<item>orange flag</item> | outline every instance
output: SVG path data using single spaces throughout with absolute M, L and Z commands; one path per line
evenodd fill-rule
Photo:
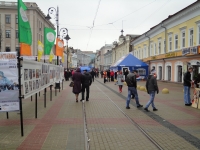
M 64 41 L 57 38 L 56 41 L 56 56 L 61 56 L 62 57 L 63 56 L 64 46 Z
M 31 52 L 31 46 L 28 44 L 24 43 L 20 43 L 20 55 L 31 56 L 32 55 Z

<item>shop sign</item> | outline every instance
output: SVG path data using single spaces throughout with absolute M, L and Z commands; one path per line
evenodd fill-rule
M 176 55 L 176 53 L 174 52 L 169 53 L 165 54 L 165 56 L 166 58 L 171 57 L 175 57 Z
M 152 56 L 151 59 L 154 60 L 156 59 L 156 56 Z
M 182 55 L 185 55 L 190 54 L 190 48 L 184 48 L 182 51 Z

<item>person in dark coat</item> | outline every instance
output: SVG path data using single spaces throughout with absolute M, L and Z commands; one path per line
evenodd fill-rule
M 192 105 L 190 95 L 190 91 L 191 85 L 193 82 L 191 79 L 191 74 L 193 71 L 193 67 L 189 67 L 188 70 L 184 75 L 184 84 L 183 82 L 184 88 L 184 98 L 185 106 L 191 106 Z
M 91 72 L 91 76 L 94 83 L 94 81 L 95 71 L 93 69 Z
M 75 71 L 72 77 L 72 81 L 74 82 L 73 91 L 73 92 L 76 96 L 76 102 L 78 102 L 78 97 L 80 92 L 81 94 L 81 88 L 82 78 L 83 74 L 82 76 L 80 68 L 77 68 L 76 73 Z
M 196 88 L 199 88 L 200 78 L 200 74 L 198 74 L 194 81 L 194 83 L 196 86 Z
M 113 74 L 115 74 L 115 79 L 117 79 L 118 71 L 117 71 Z
M 129 73 L 130 72 L 126 69 L 124 73 L 125 77 L 125 80 L 126 78 Z
M 107 77 L 109 83 L 111 78 L 110 75 L 110 70 L 107 70 Z
M 84 100 L 85 96 L 84 95 L 86 89 L 86 101 L 89 101 L 89 96 L 90 88 L 89 90 L 91 83 L 92 85 L 92 78 L 91 74 L 86 71 L 88 70 L 84 70 L 84 72 L 82 78 L 82 99 L 80 101 Z
M 68 69 L 65 71 L 65 80 L 68 81 L 69 81 L 70 75 L 70 73 Z
M 144 110 L 148 112 L 149 111 L 148 108 L 151 104 L 153 108 L 153 111 L 157 111 L 158 109 L 157 110 L 154 104 L 154 100 L 156 92 L 157 94 L 159 93 L 159 89 L 157 83 L 157 76 L 154 70 L 153 70 L 150 75 L 149 75 L 147 80 L 146 82 L 146 86 L 147 92 L 150 96 L 150 100 L 149 100 L 144 109 Z

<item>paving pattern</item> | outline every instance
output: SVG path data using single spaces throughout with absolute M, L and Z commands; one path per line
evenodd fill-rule
M 155 104 L 158 110 L 157 112 L 153 112 L 151 106 L 149 108 L 150 112 L 145 112 L 142 108 L 138 109 L 135 105 L 135 101 L 131 99 L 131 109 L 127 110 L 125 107 L 125 103 L 127 95 L 127 86 L 123 87 L 123 93 L 118 93 L 118 87 L 112 82 L 103 83 L 103 79 L 97 78 L 90 88 L 90 97 L 89 101 L 85 103 L 86 118 L 87 124 L 90 150 L 131 150 L 135 149 L 140 150 L 152 150 L 159 149 L 151 140 L 155 141 L 163 150 L 191 150 L 200 149 L 200 110 L 185 106 L 183 100 L 183 88 L 181 84 L 167 83 L 159 82 L 160 91 L 164 88 L 168 88 L 170 91 L 169 95 L 160 93 L 156 95 Z M 6 113 L 0 113 L 0 150 L 85 150 L 85 132 L 82 106 L 82 102 L 75 103 L 75 96 L 71 91 L 73 90 L 68 86 L 70 81 L 64 81 L 64 89 L 57 93 L 56 97 L 53 90 L 53 98 L 50 102 L 50 92 L 48 88 L 47 93 L 47 99 L 46 108 L 44 108 L 44 101 L 43 92 L 42 90 L 38 99 L 38 107 L 37 118 L 35 118 L 35 95 L 31 98 L 23 100 L 23 112 L 24 136 L 21 138 L 20 123 L 20 117 L 19 112 L 9 112 L 9 119 L 6 118 Z M 141 104 L 145 105 L 149 101 L 149 96 L 146 92 L 138 91 Z M 145 85 L 145 82 L 139 80 L 138 85 Z M 141 132 L 138 128 L 141 128 L 145 133 Z M 82 99 L 80 95 L 78 99 Z M 144 135 L 147 134 L 149 138 Z

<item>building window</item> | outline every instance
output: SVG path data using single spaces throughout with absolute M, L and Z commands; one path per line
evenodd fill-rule
M 18 24 L 18 15 L 15 15 L 16 20 L 16 24 Z
M 172 36 L 170 36 L 169 39 L 169 51 L 172 51 Z
M 10 50 L 11 52 L 10 47 L 6 47 L 5 52 L 10 52 Z
M 179 49 L 178 48 L 178 35 L 175 35 L 175 50 Z
M 153 56 L 153 42 L 151 45 L 150 56 Z
M 11 19 L 11 16 L 9 15 L 5 15 L 5 20 L 6 24 L 10 24 L 11 22 L 10 23 Z
M 200 24 L 198 27 L 198 37 L 199 35 L 198 41 L 199 46 L 200 44 Z
M 185 31 L 183 31 L 182 34 L 182 48 L 185 48 Z
M 193 29 L 192 29 L 190 30 L 189 31 L 189 46 L 193 46 Z
M 11 33 L 10 30 L 6 30 L 6 38 L 10 38 L 11 34 L 10 36 Z
M 16 30 L 16 38 L 18 38 L 18 30 Z
M 140 58 L 140 48 L 138 51 L 138 58 Z
M 18 52 L 20 48 L 21 47 L 16 47 L 16 51 Z
M 158 54 L 161 54 L 161 41 L 159 41 L 158 46 Z
M 144 47 L 143 52 L 143 58 L 146 58 L 146 47 Z
M 156 42 L 154 45 L 154 55 L 158 54 L 157 53 Z
M 164 52 L 165 54 L 166 52 L 166 50 L 165 41 L 164 39 L 163 46 L 164 50 L 163 48 Z

